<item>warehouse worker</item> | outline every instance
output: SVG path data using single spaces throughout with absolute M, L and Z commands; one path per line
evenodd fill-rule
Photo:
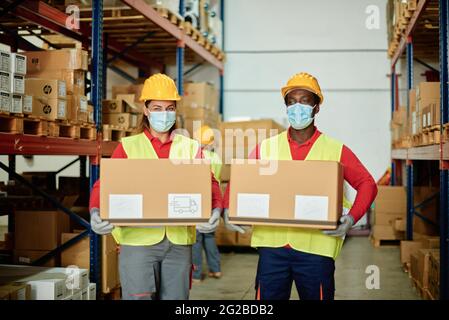
M 99 180 L 93 187 L 90 201 L 91 223 L 92 230 L 99 234 L 107 234 L 112 232 L 113 237 L 120 246 L 119 265 L 120 280 L 122 289 L 122 298 L 126 300 L 139 300 L 160 299 L 167 300 L 188 299 L 192 268 L 192 246 L 195 242 L 195 227 L 180 226 L 172 227 L 113 227 L 109 222 L 101 220 L 99 214 Z M 145 81 L 140 99 L 145 102 L 144 115 L 141 125 L 141 133 L 123 139 L 113 153 L 112 158 L 147 159 L 169 158 L 174 159 L 187 159 L 202 158 L 203 154 L 197 141 L 173 132 L 176 116 L 176 102 L 180 100 L 174 81 L 166 75 L 157 74 L 150 77 Z M 211 173 L 212 185 L 212 203 L 213 213 L 209 223 L 203 224 L 204 229 L 215 230 L 221 214 L 222 200 L 218 183 Z M 159 183 L 149 179 L 148 183 Z M 128 182 L 132 184 L 132 176 Z M 170 181 L 170 177 L 166 177 L 166 181 Z
M 265 226 L 254 226 L 251 245 L 258 248 L 259 258 L 256 279 L 256 298 L 265 300 L 270 299 L 289 299 L 293 280 L 301 300 L 332 300 L 334 296 L 334 261 L 340 253 L 345 235 L 369 208 L 377 193 L 377 187 L 372 177 L 351 150 L 340 142 L 319 131 L 313 124 L 323 102 L 323 96 L 317 80 L 308 73 L 298 73 L 291 78 L 281 90 L 290 127 L 286 131 L 264 140 L 253 151 L 249 158 L 268 160 L 282 160 L 311 161 L 315 160 L 338 161 L 344 166 L 344 179 L 358 192 L 353 205 L 344 197 L 343 202 L 344 206 L 343 215 L 336 230 L 328 231 L 291 227 Z M 229 208 L 229 184 L 225 193 L 224 208 Z M 228 218 L 228 209 L 223 214 Z
M 193 262 L 194 266 L 193 279 L 193 283 L 200 283 L 202 280 L 202 255 L 203 247 L 206 254 L 206 258 L 209 269 L 209 277 L 218 279 L 222 276 L 220 264 L 220 254 L 215 239 L 215 232 L 206 225 L 205 229 L 203 225 L 198 225 L 196 228 L 196 242 L 193 246 Z M 194 138 L 200 141 L 205 160 L 209 160 L 211 164 L 211 169 L 214 176 L 217 181 L 220 182 L 220 178 L 222 165 L 221 159 L 218 154 L 214 152 L 214 131 L 208 126 L 203 124 L 198 131 L 194 133 Z

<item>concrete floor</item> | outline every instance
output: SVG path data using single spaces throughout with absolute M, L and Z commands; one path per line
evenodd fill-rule
M 417 300 L 421 298 L 412 287 L 407 274 L 401 269 L 399 253 L 399 246 L 374 248 L 368 238 L 363 237 L 347 238 L 341 254 L 336 263 L 336 272 L 335 276 L 336 286 L 335 300 L 376 300 L 380 299 L 391 300 Z M 234 300 L 254 300 L 254 282 L 258 257 L 257 253 L 247 253 L 225 253 L 221 254 L 223 278 L 219 279 L 206 278 L 203 282 L 194 285 L 191 291 L 190 300 L 206 300 L 210 299 L 217 300 L 227 299 Z M 366 268 L 371 265 L 379 266 L 380 278 L 380 289 L 367 289 L 365 283 L 369 274 L 365 273 Z M 291 299 L 298 299 L 296 289 L 293 285 Z M 207 271 L 207 266 L 202 269 Z

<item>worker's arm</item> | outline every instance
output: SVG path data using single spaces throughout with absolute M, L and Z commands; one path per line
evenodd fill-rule
M 377 195 L 377 186 L 372 176 L 352 151 L 348 147 L 344 146 L 343 147 L 340 161 L 344 168 L 344 179 L 356 190 L 357 194 L 352 207 L 349 213 L 354 219 L 354 224 L 358 222 L 362 216 L 366 213 Z
M 95 183 L 91 191 L 89 207 L 89 211 L 93 208 L 99 208 L 100 202 L 100 179 L 98 179 Z M 112 158 L 127 158 L 127 155 L 121 143 L 116 147 L 111 157 Z

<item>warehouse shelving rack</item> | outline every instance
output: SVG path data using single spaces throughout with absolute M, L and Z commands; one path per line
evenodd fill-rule
M 407 66 L 407 90 L 413 88 L 413 61 L 423 62 L 413 58 L 417 52 L 422 57 L 435 57 L 434 53 L 438 52 L 440 80 L 441 85 L 440 90 L 441 94 L 440 109 L 441 115 L 440 132 L 443 132 L 443 125 L 448 122 L 448 75 L 449 71 L 448 58 L 448 41 L 449 5 L 447 0 L 420 0 L 416 10 L 413 14 L 408 26 L 403 34 L 398 47 L 392 58 L 391 65 L 391 107 L 393 112 L 398 105 L 398 76 L 395 69 L 396 64 L 405 51 Z M 439 195 L 440 201 L 440 300 L 449 300 L 449 142 L 441 140 L 440 144 L 392 150 L 392 170 L 391 179 L 392 185 L 396 184 L 396 172 L 404 160 L 406 165 L 407 207 L 407 216 L 406 235 L 408 240 L 413 240 L 413 217 L 424 218 L 415 210 L 431 199 L 427 199 L 422 203 L 414 207 L 413 194 L 413 179 L 415 170 L 413 160 L 439 161 L 440 177 L 440 191 Z M 407 93 L 407 112 L 410 108 L 409 99 Z M 438 42 L 439 48 L 435 48 Z M 438 28 L 434 27 L 438 23 Z M 438 35 L 434 30 L 438 30 Z
M 35 265 L 41 265 L 63 250 L 89 235 L 90 239 L 90 280 L 99 286 L 101 280 L 100 237 L 91 231 L 89 223 L 64 206 L 57 200 L 20 176 L 16 171 L 16 155 L 76 155 L 80 157 L 55 172 L 59 172 L 80 160 L 80 177 L 86 177 L 87 157 L 90 163 L 90 188 L 99 177 L 99 159 L 103 156 L 110 156 L 118 142 L 102 142 L 101 129 L 101 103 L 106 91 L 105 71 L 108 67 L 129 80 L 136 80 L 113 64 L 116 59 L 120 59 L 139 68 L 139 76 L 147 76 L 155 69 L 163 72 L 167 61 L 173 56 L 176 60 L 177 72 L 177 84 L 179 92 L 183 95 L 183 84 L 185 76 L 198 68 L 206 62 L 218 69 L 220 74 L 220 113 L 223 113 L 223 81 L 224 63 L 180 28 L 161 16 L 155 9 L 141 0 L 122 0 L 124 7 L 130 16 L 137 17 L 140 23 L 148 27 L 142 36 L 137 28 L 130 33 L 125 22 L 113 25 L 114 35 L 108 29 L 114 21 L 111 17 L 104 19 L 103 0 L 92 0 L 92 10 L 81 11 L 81 19 L 79 29 L 72 29 L 65 24 L 69 16 L 60 9 L 40 1 L 23 0 L 19 1 L 8 0 L 1 4 L 0 19 L 0 42 L 11 45 L 13 50 L 42 50 L 20 36 L 19 31 L 28 31 L 28 35 L 35 35 L 51 47 L 58 48 L 57 44 L 50 43 L 43 35 L 48 34 L 60 34 L 81 42 L 84 48 L 90 48 L 91 56 L 91 76 L 90 85 L 91 99 L 94 106 L 94 118 L 97 129 L 97 141 L 76 140 L 65 138 L 43 137 L 22 134 L 0 133 L 0 154 L 8 156 L 8 166 L 0 161 L 0 168 L 8 172 L 10 180 L 15 180 L 29 187 L 47 200 L 60 210 L 85 227 L 86 231 L 34 262 Z M 196 65 L 184 72 L 184 63 L 186 59 Z M 184 16 L 184 0 L 180 0 L 180 15 Z M 224 15 L 224 4 L 221 0 L 221 21 Z M 153 42 L 161 44 L 153 46 Z

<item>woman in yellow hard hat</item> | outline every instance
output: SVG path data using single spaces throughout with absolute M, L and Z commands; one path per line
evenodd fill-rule
M 194 284 L 202 281 L 202 251 L 204 249 L 209 270 L 209 277 L 216 278 L 221 278 L 220 255 L 215 239 L 215 231 L 208 228 L 204 228 L 202 224 L 196 227 L 196 242 L 193 246 L 193 262 L 194 266 L 193 279 Z M 203 125 L 194 134 L 194 138 L 198 140 L 201 144 L 204 156 L 204 158 L 210 161 L 212 173 L 217 181 L 220 182 L 222 163 L 220 156 L 214 152 L 214 131 L 208 125 Z
M 138 300 L 161 299 L 165 300 L 182 299 L 188 299 L 192 268 L 192 246 L 195 242 L 195 228 L 186 226 L 168 227 L 115 227 L 106 221 L 102 221 L 99 215 L 99 190 L 100 184 L 98 180 L 93 187 L 90 201 L 91 223 L 92 230 L 99 234 L 111 234 L 120 246 L 119 265 L 120 280 L 122 289 L 122 298 L 128 300 Z M 176 119 L 176 103 L 181 99 L 173 80 L 164 74 L 157 74 L 150 77 L 145 81 L 140 99 L 144 102 L 144 113 L 139 134 L 124 138 L 113 153 L 112 158 L 157 159 L 162 158 L 179 159 L 179 155 L 187 159 L 202 158 L 203 154 L 198 142 L 194 140 L 173 132 Z M 211 173 L 212 185 L 212 219 L 201 227 L 214 231 L 218 224 L 222 206 L 222 199 L 218 183 Z M 128 182 L 132 184 L 132 176 Z M 149 181 L 150 184 L 158 181 Z

